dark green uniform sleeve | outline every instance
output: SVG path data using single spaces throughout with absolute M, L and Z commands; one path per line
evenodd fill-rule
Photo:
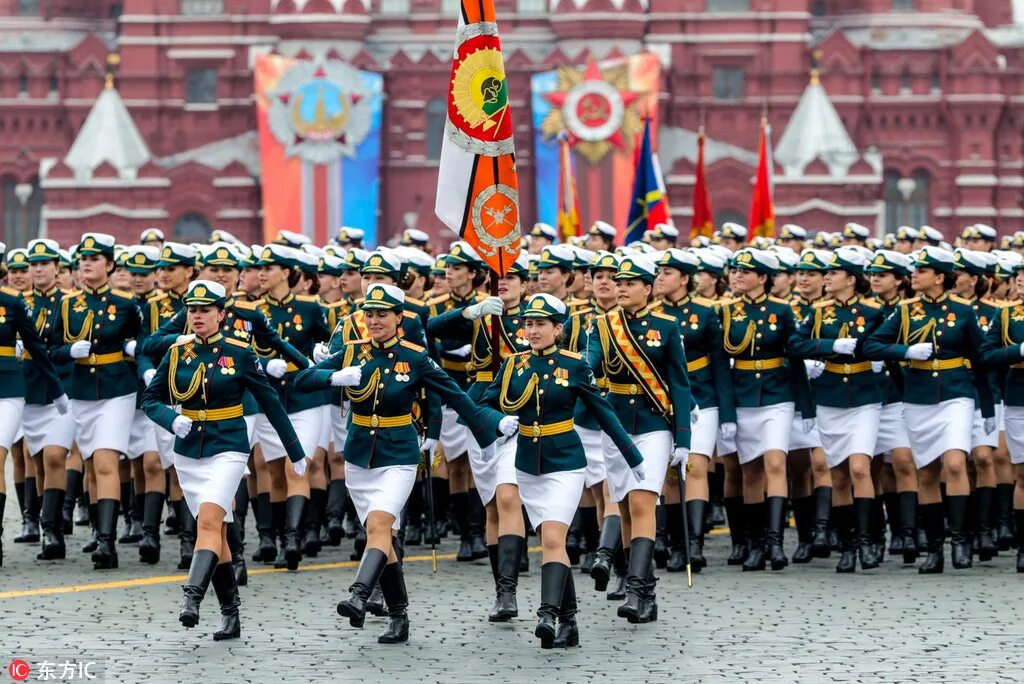
M 978 395 L 979 405 L 983 418 L 993 418 L 995 414 L 994 406 L 995 406 L 990 375 L 984 368 L 984 359 L 989 350 L 989 345 L 981 328 L 977 316 L 971 308 L 971 315 L 967 318 L 966 339 L 967 345 L 965 354 L 971 363 L 974 385 Z
M 172 317 L 159 326 L 155 332 L 145 335 L 139 345 L 141 351 L 138 355 L 148 356 L 152 358 L 162 358 L 175 343 L 179 335 L 183 334 L 186 327 L 186 309 L 183 308 Z M 149 315 L 144 312 L 148 310 L 148 304 L 144 304 L 142 309 L 144 318 L 144 329 L 146 319 Z
M 1000 311 L 998 323 L 993 323 L 985 334 L 985 347 L 981 354 L 983 366 L 991 368 L 1003 368 L 1016 364 L 1024 362 L 1024 357 L 1021 344 L 1014 343 L 1003 347 L 1003 326 L 1009 325 L 1010 308 L 1004 308 Z
M 611 439 L 622 454 L 630 468 L 634 468 L 644 460 L 629 435 L 622 426 L 610 404 L 601 394 L 595 383 L 593 372 L 584 360 L 577 371 L 577 397 L 597 421 L 601 428 Z M 689 411 L 684 414 L 689 420 Z
M 864 353 L 867 358 L 872 360 L 903 361 L 910 346 L 898 343 L 900 331 L 901 314 L 904 304 L 900 304 L 893 311 L 870 337 L 864 343 Z
M 799 412 L 803 419 L 811 419 L 816 417 L 816 407 L 811 390 L 805 367 L 802 362 L 795 362 L 791 360 L 788 365 L 790 381 L 793 390 L 795 410 Z M 788 344 L 793 338 L 797 325 L 796 318 L 791 308 L 786 307 L 782 320 L 783 326 L 783 335 L 787 342 L 787 354 L 791 355 L 788 349 Z
M 735 397 L 731 380 L 731 369 L 729 363 L 729 358 L 724 349 L 724 334 L 719 316 L 713 309 L 708 316 L 705 328 L 706 343 L 709 348 L 716 394 L 719 404 L 719 423 L 736 423 Z
M 460 340 L 468 339 L 472 336 L 473 326 L 473 321 L 463 317 L 463 309 L 454 309 L 429 319 L 426 326 L 426 333 L 432 338 L 454 338 Z
M 812 336 L 814 321 L 816 314 L 813 310 L 809 315 L 797 324 L 793 335 L 789 338 L 788 351 L 790 359 L 821 359 L 834 354 L 833 349 L 835 339 L 817 339 Z
M 50 395 L 54 397 L 59 397 L 65 393 L 60 382 L 59 378 L 46 346 L 36 329 L 23 302 L 18 302 L 16 306 L 9 307 L 8 315 L 11 319 L 12 327 L 20 337 L 25 348 L 35 362 L 45 381 Z
M 674 422 L 674 443 L 676 447 L 689 449 L 691 440 L 690 412 L 693 405 L 692 397 L 688 375 L 686 368 L 686 360 L 678 325 L 673 321 L 671 325 L 666 327 L 666 338 L 664 342 L 666 350 L 665 360 L 667 381 L 669 385 L 671 403 L 674 408 L 673 414 Z
M 271 387 L 255 354 L 251 349 L 246 349 L 240 364 L 244 369 L 243 380 L 247 388 L 263 411 L 278 434 L 292 463 L 300 462 L 305 456 L 298 438 L 293 428 L 285 408 L 276 389 Z
M 143 394 L 141 406 L 143 412 L 155 423 L 168 432 L 172 432 L 172 423 L 179 414 L 169 407 L 170 399 L 168 389 L 169 358 L 165 356 L 159 365 L 151 382 L 146 388 Z
M 239 315 L 240 310 L 236 309 L 236 315 L 252 324 L 251 334 L 258 345 L 264 349 L 273 349 L 285 360 L 292 363 L 301 369 L 307 367 L 309 362 L 306 356 L 302 354 L 299 350 L 285 340 L 271 327 L 262 313 L 255 311 Z
M 485 406 L 478 406 L 459 387 L 426 353 L 420 355 L 418 362 L 421 383 L 426 386 L 428 392 L 436 393 L 445 404 L 455 410 L 472 432 L 480 447 L 486 447 L 496 440 L 498 424 L 504 415 Z
M 314 366 L 299 371 L 294 380 L 294 386 L 297 391 L 308 392 L 320 391 L 330 388 L 330 377 L 334 372 L 342 369 L 344 344 L 339 343 L 338 351 Z

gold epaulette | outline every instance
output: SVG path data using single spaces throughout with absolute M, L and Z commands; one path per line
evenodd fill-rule
M 451 294 L 446 294 L 442 295 L 439 295 L 430 299 L 426 302 L 427 306 L 432 306 L 443 303 L 447 301 L 451 298 Z
M 954 301 L 963 304 L 971 306 L 974 303 L 969 300 L 953 294 L 949 295 L 950 300 Z
M 579 309 L 572 313 L 571 316 L 576 317 L 592 314 L 593 310 L 589 305 L 588 307 Z
M 362 338 L 347 342 L 346 344 L 350 346 L 360 344 L 366 344 L 371 342 L 371 338 Z
M 740 300 L 736 298 L 727 297 L 723 297 L 717 300 L 713 300 L 715 305 L 721 307 L 725 306 L 729 306 L 735 303 Z
M 68 296 L 76 294 L 78 291 L 72 288 L 70 289 L 65 289 L 61 288 L 60 291 L 63 295 Z
M 699 296 L 693 296 L 690 301 L 697 304 L 707 307 L 712 308 L 720 302 Z
M 994 300 L 986 298 L 982 298 L 979 303 L 996 308 L 1002 308 L 1001 302 L 1006 300 Z
M 424 302 L 423 300 L 406 296 L 404 301 L 408 304 L 412 304 L 418 306 L 423 306 Z
M 875 299 L 865 298 L 861 298 L 858 303 L 866 306 L 873 309 L 882 309 L 882 304 Z
M 233 307 L 252 311 L 256 310 L 261 302 L 260 300 L 251 301 L 239 298 L 234 300 Z
M 767 300 L 778 304 L 782 304 L 788 306 L 792 306 L 792 301 L 779 298 L 771 296 L 768 296 Z
M 835 299 L 826 299 L 817 301 L 812 304 L 813 308 L 819 309 L 820 308 L 824 308 L 835 304 Z
M 4 286 L 0 288 L 0 292 L 1 292 L 10 296 L 17 297 L 21 295 L 21 292 L 12 287 Z
M 404 339 L 400 341 L 400 346 L 409 349 L 418 353 L 426 352 L 426 347 L 424 347 Z
M 564 349 L 559 349 L 560 355 L 577 360 L 583 359 L 582 354 Z
M 901 305 L 905 305 L 915 303 L 920 301 L 920 296 L 916 297 L 904 299 L 901 299 L 898 304 Z
M 155 294 L 146 301 L 146 303 L 155 303 L 169 298 L 169 295 L 162 291 L 156 294 Z
M 411 311 L 405 310 L 403 310 L 403 315 L 405 318 L 416 319 L 419 317 L 416 313 Z
M 134 300 L 134 293 L 119 289 L 111 288 L 111 293 L 119 296 L 126 299 Z
M 231 345 L 246 349 L 250 348 L 249 344 L 245 342 L 231 338 L 225 338 L 225 342 Z
M 651 316 L 664 320 L 675 322 L 678 320 L 674 317 L 659 310 L 652 310 L 650 313 Z
M 194 343 L 194 339 L 185 340 L 175 341 L 170 347 L 176 347 L 189 345 Z M 229 341 L 230 341 L 230 338 L 224 338 Z
M 295 295 L 295 299 L 299 301 L 310 303 L 320 303 L 320 299 L 318 295 Z

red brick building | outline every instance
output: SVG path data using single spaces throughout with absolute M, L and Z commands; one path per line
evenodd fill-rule
M 984 221 L 1007 233 L 1024 227 L 1024 28 L 1012 25 L 1011 0 L 497 0 L 516 127 L 525 222 L 534 220 L 528 78 L 558 65 L 650 50 L 663 62 L 661 156 L 676 222 L 688 225 L 696 131 L 703 120 L 709 136 L 709 181 L 717 217 L 745 220 L 759 119 L 767 114 L 777 151 L 817 61 L 827 99 L 809 90 L 805 117 L 789 136 L 787 164 L 776 164 L 777 220 L 829 231 L 849 219 L 883 230 L 904 223 L 930 223 L 950 234 L 966 223 Z M 286 55 L 338 57 L 385 75 L 380 232 L 384 238 L 411 224 L 435 233 L 441 228 L 432 213 L 456 0 L 0 0 L 0 212 L 4 241 L 15 246 L 42 232 L 67 243 L 84 229 L 106 230 L 132 242 L 142 228 L 153 224 L 187 239 L 219 226 L 246 240 L 257 240 L 261 224 L 252 70 L 255 55 L 272 50 Z M 102 98 L 109 57 L 116 54 L 116 92 Z M 95 122 L 84 125 L 95 106 Z

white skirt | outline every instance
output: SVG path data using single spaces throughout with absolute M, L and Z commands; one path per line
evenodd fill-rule
M 998 420 L 1001 406 L 996 406 L 996 427 L 991 434 L 986 434 L 984 428 L 984 421 L 980 409 L 975 410 L 973 420 L 971 450 L 980 447 L 986 447 L 997 448 L 999 444 L 999 437 Z
M 365 525 L 370 511 L 381 511 L 393 515 L 395 519 L 392 528 L 397 531 L 400 527 L 402 512 L 416 483 L 417 465 L 404 465 L 365 469 L 346 461 L 345 466 L 345 478 L 349 496 L 356 510 L 360 522 Z
M 162 466 L 165 471 L 174 466 L 174 451 L 175 435 L 159 426 L 155 431 L 156 442 Z M 170 406 L 173 410 L 180 414 L 180 406 Z
M 874 450 L 875 455 L 882 454 L 886 455 L 886 462 L 891 462 L 891 451 L 900 448 L 910 448 L 910 443 L 904 413 L 904 404 L 900 402 L 882 405 L 880 415 Z
M 585 469 L 572 470 L 545 474 L 538 476 L 516 471 L 520 495 L 531 523 L 535 528 L 547 521 L 555 521 L 568 525 L 572 523 L 582 495 L 585 481 Z
M 25 437 L 26 446 L 30 454 L 34 455 L 39 453 L 46 447 L 51 446 L 70 450 L 74 441 L 75 429 L 74 417 L 71 411 L 61 415 L 53 403 L 46 405 L 25 404 L 22 425 Z
M 136 393 L 127 395 L 109 399 L 93 401 L 85 400 L 71 400 L 73 414 L 76 427 L 76 441 L 83 459 L 88 460 L 96 450 L 112 450 L 127 455 L 132 424 L 135 412 Z
M 790 436 L 794 421 L 794 405 L 791 401 L 763 407 L 753 408 L 737 407 L 737 432 L 736 439 L 739 462 L 743 464 L 751 462 L 770 450 L 777 450 L 785 453 L 791 450 Z
M 479 447 L 468 451 L 468 459 L 477 491 L 484 505 L 489 503 L 494 499 L 498 485 L 517 484 L 515 464 L 518 439 L 514 436 L 508 439 L 500 438 L 496 444 L 496 452 L 488 462 L 484 462 L 481 457 L 482 451 Z
M 968 454 L 971 446 L 975 402 L 969 398 L 959 398 L 941 402 L 937 404 L 922 405 L 905 403 L 904 410 L 905 420 L 915 463 L 918 469 L 925 467 L 950 450 L 960 450 Z
M 629 492 L 636 490 L 652 491 L 660 496 L 662 491 L 673 449 L 673 442 L 671 433 L 666 430 L 630 436 L 643 458 L 645 466 L 645 481 L 637 482 L 628 464 L 608 435 L 603 435 L 603 444 L 610 498 L 613 502 L 618 503 L 626 499 Z
M 16 439 L 17 435 L 21 428 L 22 420 L 25 407 L 25 398 L 5 398 L 0 400 L 0 447 L 9 452 Z
M 817 449 L 822 447 L 822 438 L 818 426 L 817 418 L 813 427 L 810 432 L 805 433 L 803 429 L 803 418 L 799 412 L 794 412 L 794 414 L 789 433 L 789 447 L 788 451 L 793 451 L 807 449 Z
M 255 429 L 256 421 L 259 414 L 253 414 L 251 415 L 244 415 L 243 418 L 246 424 L 247 434 L 250 452 L 251 452 L 258 442 Z
M 585 469 L 585 486 L 589 488 L 597 485 L 607 479 L 607 473 L 603 449 L 601 431 L 581 427 L 577 425 L 575 429 L 581 441 L 587 461 L 587 465 Z
M 874 450 L 877 440 L 877 430 L 881 413 L 881 404 L 870 404 L 853 408 L 817 407 L 817 421 L 827 464 L 831 468 L 841 465 L 853 454 L 862 454 L 871 457 L 875 454 Z
M 325 451 L 329 451 L 333 436 L 331 407 L 328 403 L 321 407 L 321 413 L 320 432 L 317 443 L 317 448 Z
M 201 503 L 214 503 L 225 511 L 224 522 L 229 523 L 233 521 L 233 503 L 238 486 L 245 473 L 248 455 L 241 452 L 224 452 L 209 458 L 190 458 L 174 453 L 173 460 L 179 483 L 192 516 L 198 516 Z
M 130 460 L 134 460 L 148 452 L 158 452 L 156 436 L 157 426 L 142 410 L 136 410 L 132 424 L 127 456 Z M 162 428 L 158 428 L 162 432 L 166 432 Z
M 1003 413 L 1006 430 L 1007 447 L 1010 453 L 1011 461 L 1014 465 L 1024 464 L 1024 407 L 1012 406 L 1006 406 Z
M 452 461 L 466 453 L 472 445 L 476 446 L 476 441 L 472 436 L 467 426 L 458 423 L 458 414 L 450 407 L 444 405 L 439 441 L 444 450 L 446 461 Z
M 306 458 L 310 460 L 314 458 L 319 439 L 323 412 L 319 406 L 288 415 Z M 268 463 L 287 456 L 287 452 L 278 434 L 265 414 L 258 414 L 255 423 L 255 436 L 262 449 L 264 460 Z
M 691 423 L 691 442 L 690 453 L 710 457 L 714 455 L 714 450 L 718 441 L 719 421 L 719 409 L 716 407 L 700 408 L 698 420 Z
M 345 442 L 347 438 L 348 428 L 347 424 L 350 404 L 346 402 L 342 405 L 330 405 L 330 415 L 332 431 L 332 439 L 334 446 L 334 451 L 340 454 L 343 453 Z

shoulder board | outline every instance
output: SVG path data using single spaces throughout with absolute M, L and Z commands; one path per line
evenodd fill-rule
M 971 301 L 953 294 L 949 295 L 950 300 L 958 303 L 970 306 L 972 303 Z
M 69 289 L 63 291 L 65 295 L 70 297 L 73 296 L 77 296 L 82 294 L 82 290 L 78 289 Z
M 559 350 L 560 355 L 577 360 L 581 360 L 583 358 L 581 354 L 571 351 L 563 349 Z
M 224 340 L 227 344 L 246 349 L 250 348 L 249 344 L 245 342 L 231 338 L 226 338 Z
M 997 300 L 993 302 L 995 306 L 1001 309 L 1008 309 L 1018 305 L 1022 302 L 1019 301 L 1007 300 Z
M 417 319 L 420 317 L 414 312 L 406 310 L 403 310 L 403 316 L 406 318 L 413 319 Z
M 361 339 L 353 340 L 345 344 L 349 345 L 366 344 L 371 342 L 370 338 L 363 338 Z
M 155 294 L 147 300 L 146 299 L 146 303 L 155 303 L 169 298 L 167 294 L 163 292 L 159 292 L 158 294 Z
M 769 296 L 767 299 L 772 302 L 788 306 L 791 306 L 791 300 L 782 299 L 777 297 Z
M 194 340 L 185 340 L 181 341 L 177 341 L 170 346 L 173 347 L 180 347 L 190 345 L 194 343 Z M 225 338 L 226 341 L 230 341 L 230 338 Z
M 319 296 L 315 295 L 295 295 L 295 300 L 310 303 L 315 303 L 319 304 L 320 302 Z
M 408 304 L 412 304 L 418 306 L 423 306 L 424 302 L 423 300 L 406 296 L 404 301 Z
M 426 351 L 425 347 L 408 341 L 403 339 L 399 344 L 403 347 L 419 353 L 422 353 Z
M 656 318 L 669 321 L 676 322 L 676 318 L 670 315 L 658 310 L 650 311 L 650 315 Z
M 589 301 L 587 300 L 575 297 L 571 297 L 563 302 L 568 306 L 583 306 L 589 304 Z
M 352 306 L 352 302 L 343 299 L 328 304 L 324 304 L 325 307 L 329 309 L 334 309 Z
M 4 286 L 0 288 L 0 292 L 9 296 L 15 297 L 19 297 L 21 294 L 21 292 L 12 287 Z
M 723 297 L 713 302 L 714 306 L 721 307 L 730 306 L 741 300 L 735 298 L 731 298 Z
M 903 305 L 915 303 L 920 301 L 920 297 L 909 298 L 900 300 L 899 305 Z
M 820 300 L 812 304 L 813 308 L 823 308 L 834 305 L 835 303 L 834 299 L 826 299 L 824 300 Z
M 444 294 L 446 295 L 441 295 L 432 298 L 427 301 L 427 306 L 432 306 L 446 302 L 450 299 L 450 294 Z
M 114 288 L 111 289 L 111 293 L 124 298 L 129 299 L 135 299 L 134 293 L 119 289 Z
M 873 309 L 882 309 L 882 304 L 875 299 L 866 298 L 862 298 L 858 303 L 866 306 Z
M 693 296 L 690 301 L 699 305 L 707 307 L 712 307 L 718 303 L 717 301 L 698 296 Z
M 242 309 L 246 310 L 255 311 L 258 307 L 258 301 L 250 301 L 242 299 L 236 299 L 233 304 L 234 308 Z
M 572 317 L 581 317 L 586 315 L 590 315 L 594 310 L 588 306 L 588 307 L 577 309 L 572 315 Z

